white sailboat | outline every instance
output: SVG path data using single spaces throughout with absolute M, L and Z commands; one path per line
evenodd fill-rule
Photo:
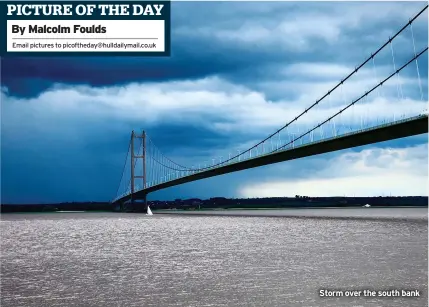
M 147 214 L 145 215 L 153 215 L 152 211 L 151 210 L 149 205 L 147 209 Z

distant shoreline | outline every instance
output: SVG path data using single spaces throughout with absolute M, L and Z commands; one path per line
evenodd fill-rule
M 428 207 L 428 196 L 410 196 L 394 197 L 390 196 L 368 197 L 312 197 L 296 195 L 295 197 L 277 197 L 255 198 L 235 198 L 215 197 L 208 199 L 200 199 L 196 198 L 186 199 L 178 199 L 170 201 L 162 201 L 154 200 L 146 202 L 153 211 L 164 210 L 169 210 L 204 211 L 229 210 L 250 210 L 248 211 L 269 210 L 300 209 L 323 208 L 360 208 L 364 205 L 368 204 L 373 208 L 397 208 Z M 146 211 L 145 204 L 141 202 L 129 203 L 93 202 L 64 202 L 62 203 L 40 204 L 1 204 L 1 213 L 34 212 L 80 211 L 89 212 L 129 212 Z
M 164 214 L 183 214 L 198 215 L 199 212 L 202 215 L 207 215 L 211 213 L 215 215 L 225 215 L 229 213 L 233 214 L 240 211 L 252 212 L 263 211 L 285 211 L 308 210 L 319 210 L 339 209 L 348 210 L 352 209 L 357 210 L 390 209 L 411 208 L 409 209 L 418 208 L 428 208 L 428 206 L 417 206 L 412 205 L 408 206 L 373 206 L 369 208 L 362 208 L 362 206 L 324 206 L 326 207 L 316 206 L 311 207 L 309 206 L 302 207 L 264 208 L 215 208 L 187 209 L 152 209 L 153 213 Z M 46 211 L 40 210 L 38 211 L 15 211 L 1 212 L 1 214 L 12 214 L 47 213 L 51 214 L 60 213 L 89 213 L 93 214 L 98 213 L 105 213 L 107 212 L 116 213 L 112 210 L 58 210 Z M 251 216 L 255 216 L 253 213 Z

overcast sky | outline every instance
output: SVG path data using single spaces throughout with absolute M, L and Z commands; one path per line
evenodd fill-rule
M 305 2 L 222 2 L 216 3 L 172 2 L 172 54 L 170 58 L 112 57 L 2 58 L 1 65 L 1 190 L 2 202 L 108 201 L 114 197 L 120 178 L 131 130 L 145 130 L 163 152 L 173 160 L 191 166 L 244 148 L 267 136 L 317 100 L 375 51 L 428 3 L 422 2 L 319 2 L 315 3 Z M 186 184 L 151 194 L 150 199 L 168 199 L 194 197 L 255 197 L 304 195 L 319 196 L 348 195 L 370 196 L 387 195 L 427 195 L 428 169 L 427 135 L 423 135 L 281 163 Z M 419 114 L 427 109 L 427 52 L 418 61 L 419 71 L 415 62 L 336 120 L 335 126 L 344 132 L 348 129 Z M 413 32 L 407 29 L 347 83 L 291 128 L 290 133 L 302 132 L 328 117 L 375 85 L 414 56 L 414 45 L 417 52 L 428 46 L 427 10 L 413 25 Z M 329 134 L 333 127 L 331 122 L 322 133 Z

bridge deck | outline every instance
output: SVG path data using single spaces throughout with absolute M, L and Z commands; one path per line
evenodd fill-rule
M 257 167 L 301 158 L 330 152 L 381 142 L 405 137 L 427 133 L 428 131 L 428 115 L 421 115 L 412 118 L 401 120 L 386 124 L 345 134 L 340 136 L 313 142 L 287 149 L 281 150 L 238 162 L 234 162 L 220 167 L 189 175 L 153 186 L 134 193 L 133 199 L 143 199 L 148 193 L 185 183 L 234 172 Z M 127 195 L 114 202 L 124 202 L 131 199 L 131 195 Z

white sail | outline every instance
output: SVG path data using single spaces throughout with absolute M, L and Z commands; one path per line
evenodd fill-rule
M 151 212 L 150 206 L 148 206 L 147 211 L 147 215 L 153 215 L 152 210 Z

